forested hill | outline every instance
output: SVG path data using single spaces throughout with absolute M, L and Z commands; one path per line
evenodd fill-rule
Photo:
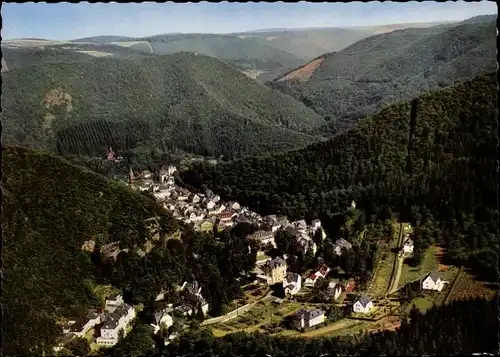
M 83 242 L 94 239 L 97 247 L 116 241 L 125 249 L 142 243 L 151 237 L 145 219 L 157 216 L 165 233 L 178 230 L 178 225 L 154 200 L 77 166 L 45 153 L 4 146 L 2 154 L 2 220 L 4 244 L 2 252 L 3 266 L 2 298 L 3 310 L 3 352 L 7 355 L 39 355 L 43 344 L 48 349 L 62 330 L 54 322 L 62 317 L 72 317 L 99 303 L 94 291 L 95 283 L 94 269 L 87 252 L 82 251 Z
M 356 128 L 325 142 L 313 145 L 301 150 L 259 158 L 250 158 L 212 167 L 196 166 L 182 175 L 183 181 L 197 188 L 204 184 L 227 199 L 236 199 L 262 213 L 283 213 L 295 218 L 321 218 L 326 220 L 355 200 L 368 218 L 372 215 L 383 216 L 391 209 L 401 211 L 403 217 L 422 227 L 416 239 L 416 256 L 427 245 L 437 241 L 448 248 L 448 256 L 462 262 L 480 265 L 479 269 L 491 278 L 496 275 L 496 252 L 498 248 L 497 219 L 496 153 L 497 139 L 496 127 L 497 103 L 496 74 L 488 74 L 449 89 L 429 93 L 413 100 L 395 105 L 364 121 Z
M 177 53 L 172 55 L 132 60 L 101 59 L 69 64 L 51 64 L 3 73 L 2 107 L 3 142 L 8 145 L 50 149 L 61 154 L 104 156 L 108 147 L 120 154 L 131 151 L 149 156 L 152 151 L 163 152 L 179 149 L 192 153 L 214 156 L 224 155 L 228 159 L 269 152 L 299 148 L 318 140 L 314 135 L 325 122 L 323 118 L 301 103 L 283 94 L 258 84 L 231 66 L 213 58 L 192 53 Z
M 368 115 L 372 115 L 389 105 L 418 96 L 430 90 L 442 88 L 469 80 L 482 73 L 496 70 L 496 56 L 495 52 L 496 34 L 496 23 L 487 17 L 471 23 L 463 23 L 457 26 L 441 26 L 422 29 L 404 29 L 365 38 L 339 52 L 325 54 L 300 68 L 272 81 L 270 85 L 302 101 L 328 120 L 328 131 L 334 134 L 344 131 Z
M 161 291 L 169 303 L 180 303 L 176 288 L 188 279 L 196 278 L 203 290 L 203 295 L 209 304 L 211 316 L 218 316 L 223 312 L 229 302 L 241 296 L 239 275 L 243 271 L 248 272 L 255 267 L 256 251 L 249 252 L 248 242 L 240 237 L 224 236 L 217 239 L 211 234 L 202 234 L 177 223 L 166 211 L 149 196 L 138 193 L 129 188 L 45 152 L 8 147 L 2 151 L 2 223 L 4 243 L 2 253 L 3 353 L 8 356 L 39 356 L 53 354 L 52 348 L 62 334 L 61 322 L 77 319 L 87 313 L 88 309 L 102 308 L 109 292 L 120 291 L 126 302 L 135 306 L 142 305 L 141 319 L 146 319 L 146 323 L 154 322 L 153 312 L 163 305 L 154 301 Z M 107 252 L 112 242 L 117 242 L 121 251 L 114 260 Z M 138 249 L 147 250 L 143 243 L 147 240 L 155 245 L 146 255 L 140 256 Z M 96 243 L 92 249 L 91 240 Z

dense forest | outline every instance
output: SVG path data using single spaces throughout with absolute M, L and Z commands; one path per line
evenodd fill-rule
M 340 51 L 323 55 L 324 60 L 313 72 L 310 78 L 301 78 L 299 69 L 295 78 L 279 77 L 269 83 L 273 87 L 300 100 L 325 118 L 328 122 L 326 131 L 335 134 L 342 132 L 368 115 L 372 115 L 384 108 L 403 100 L 408 100 L 431 90 L 442 88 L 471 79 L 484 72 L 496 70 L 495 41 L 496 20 L 486 16 L 474 23 L 463 23 L 456 26 L 438 26 L 424 29 L 414 28 L 399 30 L 366 38 Z
M 238 160 L 231 163 L 214 166 L 195 164 L 181 175 L 182 181 L 193 187 L 207 186 L 226 199 L 235 199 L 263 214 L 285 214 L 294 219 L 321 219 L 327 224 L 354 199 L 366 218 L 388 219 L 392 211 L 400 211 L 402 219 L 410 221 L 416 226 L 416 256 L 421 257 L 422 249 L 433 243 L 442 244 L 447 250 L 447 257 L 456 262 L 472 266 L 487 279 L 496 279 L 498 240 L 496 150 L 497 141 L 496 126 L 496 75 L 488 74 L 449 89 L 429 93 L 413 100 L 389 107 L 377 115 L 365 120 L 356 128 L 337 136 L 333 139 L 292 152 Z
M 239 332 L 216 339 L 208 330 L 195 330 L 187 332 L 167 346 L 163 346 L 163 341 L 154 339 L 148 326 L 140 325 L 136 333 L 129 335 L 113 348 L 108 351 L 102 351 L 100 355 L 132 355 L 201 356 L 316 356 L 328 354 L 333 356 L 354 355 L 368 356 L 379 355 L 401 355 L 405 356 L 426 355 L 469 355 L 473 353 L 485 352 L 494 353 L 498 352 L 498 309 L 496 301 L 476 300 L 468 300 L 451 303 L 441 307 L 433 307 L 423 314 L 414 308 L 410 313 L 409 319 L 404 321 L 398 330 L 342 337 L 335 337 L 304 339 Z
M 133 304 L 143 304 L 149 312 L 155 310 L 154 298 L 164 289 L 168 302 L 176 302 L 175 287 L 186 280 L 197 279 L 203 288 L 203 294 L 211 306 L 210 314 L 216 316 L 225 310 L 228 302 L 240 295 L 239 275 L 255 265 L 256 250 L 249 254 L 247 242 L 237 235 L 225 236 L 217 240 L 213 236 L 196 233 L 186 227 L 182 227 L 151 198 L 47 153 L 9 147 L 3 150 L 2 171 L 3 210 L 2 214 L 4 245 L 2 255 L 4 266 L 3 270 L 4 342 L 3 350 L 6 355 L 41 355 L 43 351 L 48 351 L 61 333 L 61 327 L 56 323 L 62 318 L 77 318 L 90 308 L 103 305 L 102 296 L 96 295 L 96 287 L 110 284 L 122 291 L 127 302 Z M 142 259 L 133 248 L 141 245 L 152 237 L 146 219 L 158 216 L 161 234 L 159 243 Z M 103 244 L 117 241 L 122 249 L 130 249 L 129 253 L 122 251 L 117 257 L 116 262 L 100 251 Z M 82 244 L 91 238 L 96 242 L 93 252 L 82 251 Z M 181 233 L 180 239 L 168 239 L 170 235 Z
M 109 59 L 103 58 L 75 63 L 54 63 L 3 73 L 4 87 L 2 121 L 4 128 L 4 144 L 36 148 L 46 148 L 63 155 L 95 156 L 104 157 L 109 146 L 120 155 L 144 153 L 151 159 L 152 152 L 171 152 L 177 149 L 192 153 L 229 159 L 262 153 L 295 149 L 319 140 L 320 129 L 325 123 L 324 119 L 303 104 L 281 93 L 258 84 L 228 64 L 206 56 L 189 53 L 178 53 L 172 55 L 130 60 Z

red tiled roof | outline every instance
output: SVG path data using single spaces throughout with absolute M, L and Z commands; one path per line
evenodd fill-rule
M 309 279 L 314 280 L 318 277 L 315 275 L 317 274 L 313 273 L 309 276 Z

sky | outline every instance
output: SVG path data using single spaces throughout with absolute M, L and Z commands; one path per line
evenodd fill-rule
M 229 33 L 272 28 L 344 27 L 381 25 L 399 23 L 447 21 L 461 20 L 483 14 L 497 14 L 496 3 L 491 1 L 469 2 L 451 2 L 439 3 L 432 1 L 399 3 L 395 2 L 374 2 L 330 3 L 285 3 L 281 2 L 271 3 L 206 3 L 154 3 L 150 2 L 117 4 L 63 3 L 3 3 L 1 11 L 3 22 L 2 39 L 29 38 L 41 38 L 55 40 L 67 40 L 85 37 L 104 35 L 115 35 L 137 37 L 168 33 Z

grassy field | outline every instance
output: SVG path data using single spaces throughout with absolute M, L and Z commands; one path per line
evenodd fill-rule
M 434 305 L 434 303 L 433 299 L 429 296 L 423 296 L 425 297 L 420 297 L 413 300 L 412 301 L 407 307 L 405 312 L 408 314 L 413 307 L 414 304 L 421 312 L 426 312 L 428 309 Z
M 387 290 L 394 264 L 394 260 L 396 259 L 396 255 L 390 250 L 397 247 L 398 238 L 399 230 L 399 224 L 394 223 L 394 234 L 387 247 L 385 247 L 384 251 L 375 271 L 374 277 L 372 282 L 367 289 L 367 293 L 370 297 L 375 298 L 379 298 L 383 296 Z
M 210 327 L 215 336 L 219 337 L 228 334 L 240 331 L 251 332 L 259 331 L 262 325 L 279 322 L 286 316 L 294 313 L 301 308 L 308 308 L 308 305 L 295 302 L 285 302 L 279 306 L 270 301 L 261 301 L 255 305 L 252 309 L 244 313 L 238 318 L 222 323 L 211 325 Z
M 439 251 L 438 247 L 434 246 L 430 246 L 426 251 L 422 260 L 422 263 L 417 267 L 411 267 L 407 264 L 403 264 L 401 275 L 398 284 L 398 288 L 403 286 L 413 281 L 423 278 L 431 272 L 437 269 L 439 265 L 438 255 Z

